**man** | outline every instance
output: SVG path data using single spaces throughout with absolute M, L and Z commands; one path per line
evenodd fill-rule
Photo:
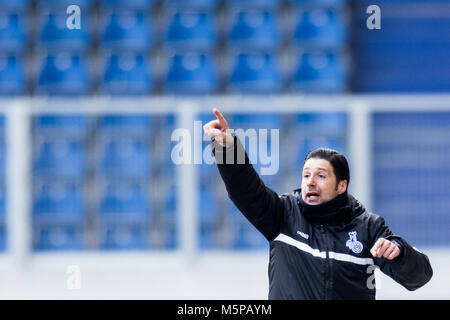
M 225 119 L 218 109 L 212 109 L 217 119 L 206 124 L 203 129 L 213 140 L 213 150 L 218 168 L 231 200 L 245 216 L 267 239 L 270 243 L 269 282 L 269 299 L 375 299 L 375 286 L 373 282 L 373 273 L 376 265 L 389 276 L 409 290 L 415 290 L 429 281 L 432 276 L 432 270 L 428 257 L 411 246 L 403 239 L 390 231 L 382 217 L 369 212 L 353 197 L 346 192 L 350 179 L 348 163 L 344 156 L 333 150 L 327 149 L 318 149 L 308 153 L 303 166 L 301 187 L 289 194 L 279 195 L 271 189 L 265 186 L 251 164 L 239 139 L 231 132 Z

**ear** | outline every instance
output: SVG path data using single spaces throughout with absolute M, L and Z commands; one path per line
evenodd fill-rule
M 338 185 L 337 192 L 338 190 L 338 194 L 343 194 L 347 189 L 347 182 L 348 184 L 347 180 L 341 180 Z

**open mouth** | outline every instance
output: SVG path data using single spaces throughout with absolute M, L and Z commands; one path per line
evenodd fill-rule
M 311 192 L 307 192 L 306 195 L 306 199 L 309 201 L 313 202 L 319 200 L 320 196 L 321 195 L 317 192 L 313 191 Z

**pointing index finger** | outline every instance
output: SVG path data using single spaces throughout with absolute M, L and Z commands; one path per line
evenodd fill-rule
M 227 123 L 224 117 L 221 113 L 217 108 L 213 108 L 213 111 L 220 123 L 223 124 L 227 125 Z
M 213 112 L 219 120 L 220 120 L 224 119 L 223 115 L 221 113 L 217 108 L 213 108 Z

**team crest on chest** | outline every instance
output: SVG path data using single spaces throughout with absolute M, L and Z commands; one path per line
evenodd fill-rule
M 357 241 L 356 235 L 357 237 L 357 232 L 355 231 L 351 231 L 353 232 L 349 232 L 349 235 L 350 239 L 346 241 L 346 246 L 352 250 L 352 252 L 356 253 L 357 254 L 361 253 L 363 249 L 363 246 L 361 242 Z

